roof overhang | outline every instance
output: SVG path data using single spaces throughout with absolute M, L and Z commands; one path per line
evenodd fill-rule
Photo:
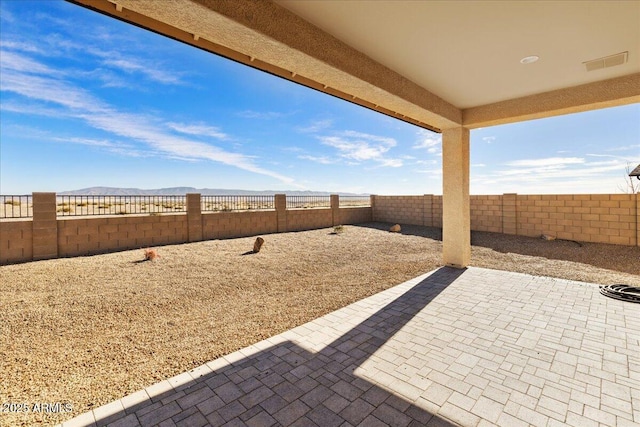
M 417 83 L 406 74 L 397 71 L 393 63 L 384 64 L 352 46 L 357 43 L 354 38 L 351 44 L 313 24 L 290 10 L 270 0 L 68 0 L 100 12 L 292 81 L 434 131 L 461 126 L 475 128 L 640 102 L 640 63 L 635 57 L 629 74 L 582 84 L 569 85 L 556 89 L 514 98 L 507 98 L 493 103 L 461 108 L 435 94 L 432 88 Z M 392 4 L 400 12 L 412 2 L 367 2 L 367 8 Z M 363 2 L 301 2 L 292 4 L 297 7 L 314 4 L 326 7 Z M 631 10 L 640 17 L 640 4 Z M 451 28 L 451 31 L 472 31 L 465 29 Z M 491 1 L 486 6 L 497 7 Z M 446 45 L 448 39 L 442 38 L 442 43 Z

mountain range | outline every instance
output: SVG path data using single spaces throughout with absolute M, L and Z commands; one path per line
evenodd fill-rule
M 199 189 L 192 187 L 177 187 L 154 189 L 124 188 L 111 187 L 91 187 L 82 189 L 60 192 L 56 194 L 60 195 L 112 195 L 116 196 L 171 195 L 183 195 L 187 193 L 198 193 L 202 195 L 262 195 L 285 194 L 291 196 L 321 196 L 333 194 L 338 194 L 344 196 L 368 196 L 368 194 L 361 193 L 361 194 L 342 192 L 335 193 L 318 191 L 282 190 L 277 191 L 267 190 L 261 191 L 230 189 L 215 189 L 205 188 Z

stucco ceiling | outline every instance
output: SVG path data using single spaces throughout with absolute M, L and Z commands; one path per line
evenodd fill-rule
M 380 63 L 406 77 L 457 107 L 463 109 L 640 72 L 640 1 L 392 1 L 370 0 L 351 1 L 295 0 L 274 0 L 279 4 Z M 628 63 L 587 73 L 583 62 L 625 51 L 629 52 Z M 540 56 L 539 62 L 526 65 L 520 63 L 520 59 L 531 55 Z
M 523 1 L 466 1 L 342 0 L 68 0 L 296 82 L 435 131 L 462 125 L 469 128 L 499 124 L 626 104 L 640 101 L 640 1 Z M 588 72 L 583 62 L 627 51 L 629 60 L 624 64 Z M 540 56 L 539 62 L 524 65 L 519 60 L 530 55 Z

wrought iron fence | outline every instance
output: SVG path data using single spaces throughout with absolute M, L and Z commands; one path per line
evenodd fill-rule
M 99 195 L 65 195 L 56 197 L 56 210 L 58 216 L 78 216 L 111 215 L 148 214 L 175 213 L 186 212 L 186 196 L 117 196 Z
M 186 213 L 186 196 L 134 196 L 102 195 L 58 195 L 56 199 L 56 211 L 58 216 L 66 217 L 75 216 L 120 215 L 141 214 Z M 248 196 L 226 195 L 207 195 L 201 197 L 201 207 L 203 212 L 248 211 L 259 210 L 275 210 L 275 195 L 254 195 Z M 0 218 L 31 218 L 33 214 L 32 195 L 1 195 Z M 287 196 L 287 209 L 327 208 L 331 206 L 331 196 Z M 366 196 L 340 196 L 340 207 L 351 207 L 370 206 L 370 198 Z
M 0 218 L 29 218 L 33 216 L 33 212 L 32 195 L 2 195 L 0 198 L 1 202 L 0 209 Z
M 226 195 L 222 196 L 214 195 L 206 195 L 201 197 L 202 212 L 220 212 L 262 210 L 275 210 L 275 197 L 271 195 L 254 195 L 248 196 Z
M 339 207 L 371 207 L 371 200 L 370 196 L 339 196 Z
M 318 208 L 326 208 L 330 207 L 330 196 L 287 196 L 286 200 L 287 202 L 287 209 L 295 209 Z

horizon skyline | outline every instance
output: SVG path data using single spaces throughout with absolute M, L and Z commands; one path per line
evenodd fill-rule
M 36 191 L 61 192 L 96 186 L 106 187 L 152 189 L 172 187 L 216 188 L 255 191 L 312 191 L 366 194 L 442 194 L 441 135 L 316 91 L 65 2 L 0 2 L 0 194 L 24 194 Z M 471 130 L 470 194 L 526 194 L 621 193 L 626 184 L 624 170 L 640 164 L 640 103 L 625 106 Z

